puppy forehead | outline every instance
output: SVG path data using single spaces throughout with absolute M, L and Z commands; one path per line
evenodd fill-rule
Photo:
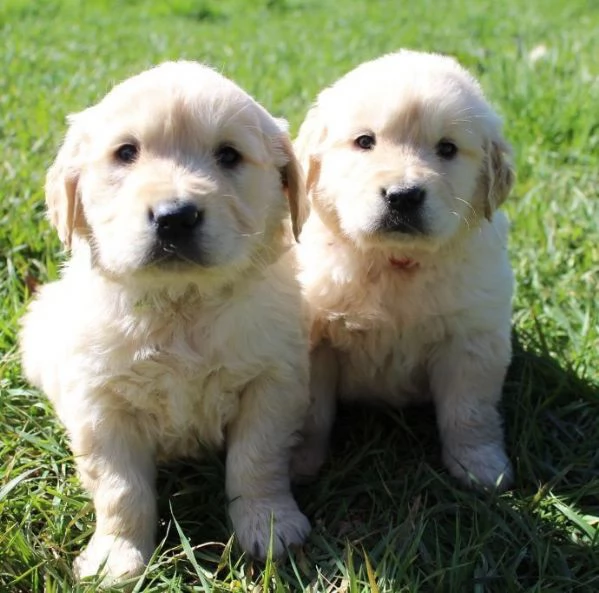
M 420 93 L 433 93 L 437 90 L 451 86 L 453 92 L 482 96 L 482 92 L 476 79 L 453 58 L 442 55 L 408 51 L 403 50 L 394 54 L 389 54 L 377 59 L 362 64 L 342 77 L 333 87 L 342 90 L 360 90 L 364 92 L 375 91 L 382 96 L 386 96 L 392 93 L 401 93 L 411 88 L 418 89 Z
M 164 64 L 126 80 L 113 88 L 100 103 L 90 110 L 94 113 L 95 126 L 105 137 L 128 136 L 149 141 L 171 139 L 183 142 L 187 140 L 204 145 L 210 145 L 218 141 L 238 141 L 256 144 L 263 134 L 269 135 L 276 126 L 274 122 L 270 123 L 263 109 L 246 93 L 231 81 L 209 68 L 198 64 L 181 62 Z
M 324 92 L 321 97 L 326 113 L 331 115 L 331 128 L 337 127 L 340 133 L 348 132 L 348 127 L 389 133 L 416 132 L 435 134 L 454 126 L 477 128 L 479 120 L 488 114 L 489 108 L 476 81 L 452 59 L 442 56 L 412 52 L 400 52 L 363 64 L 338 81 L 334 86 Z M 345 97 L 343 102 L 338 97 Z

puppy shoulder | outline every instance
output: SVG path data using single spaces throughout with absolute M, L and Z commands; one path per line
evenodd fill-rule
M 454 294 L 456 300 L 453 304 L 459 313 L 456 317 L 461 325 L 460 331 L 509 331 L 512 310 L 511 305 L 514 286 L 514 279 L 507 248 L 507 237 L 508 223 L 502 213 L 495 213 L 491 222 L 484 221 L 479 229 L 472 234 L 464 252 L 464 256 L 445 280 L 455 287 Z
M 66 378 L 75 373 L 78 367 L 74 360 L 81 362 L 83 357 L 93 358 L 101 349 L 94 346 L 100 336 L 110 333 L 118 317 L 118 295 L 108 289 L 105 282 L 92 271 L 70 260 L 62 271 L 60 279 L 40 287 L 21 318 L 19 339 L 24 373 L 32 384 L 43 389 L 52 400 L 58 399 L 58 377 Z
M 30 383 L 43 390 L 53 402 L 59 398 L 59 381 L 61 374 L 61 368 L 69 368 L 68 360 L 71 352 L 76 350 L 77 337 L 81 332 L 82 326 L 78 312 L 77 301 L 73 297 L 69 284 L 62 279 L 40 287 L 21 320 L 19 339 L 23 372 Z
M 482 220 L 480 230 L 472 235 L 472 240 L 468 250 L 479 279 L 494 286 L 504 285 L 511 295 L 513 280 L 512 268 L 509 260 L 508 241 L 509 222 L 504 213 L 499 211 L 494 213 L 493 217 L 490 221 Z
M 252 343 L 251 351 L 259 356 L 280 361 L 293 362 L 298 356 L 302 359 L 304 350 L 307 354 L 308 329 L 307 312 L 297 275 L 297 265 L 296 254 L 292 251 L 287 253 L 265 271 L 262 280 L 254 284 L 250 295 L 240 299 L 235 308 L 234 318 L 239 327 Z

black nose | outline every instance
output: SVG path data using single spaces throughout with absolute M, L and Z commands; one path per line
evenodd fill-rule
M 200 224 L 202 218 L 202 214 L 194 203 L 188 201 L 178 200 L 173 200 L 159 203 L 150 211 L 149 215 L 159 237 L 166 240 L 174 240 L 190 234 L 193 229 Z
M 397 211 L 403 211 L 416 209 L 421 206 L 426 196 L 426 190 L 417 186 L 408 187 L 394 186 L 390 186 L 390 187 L 382 190 L 383 196 L 390 209 Z

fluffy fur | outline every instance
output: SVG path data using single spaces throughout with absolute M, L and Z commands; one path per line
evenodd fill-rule
M 41 288 L 22 321 L 21 344 L 24 371 L 29 380 L 48 395 L 67 430 L 81 480 L 92 495 L 97 518 L 96 532 L 74 566 L 80 577 L 95 574 L 103 566 L 106 582 L 140 573 L 153 552 L 156 515 L 154 478 L 156 460 L 198 454 L 203 446 L 226 447 L 226 487 L 232 524 L 242 548 L 259 559 L 266 556 L 273 526 L 273 555 L 280 556 L 288 545 L 301 544 L 311 528 L 289 492 L 289 453 L 308 406 L 308 342 L 288 227 L 290 209 L 296 234 L 307 212 L 300 170 L 287 135 L 267 112 L 236 85 L 209 68 L 192 62 L 166 63 L 118 84 L 100 103 L 71 118 L 68 134 L 47 178 L 46 195 L 50 218 L 73 253 L 59 280 Z M 184 202 L 193 217 L 173 228 L 172 209 Z
M 404 50 L 359 66 L 320 94 L 301 127 L 295 148 L 305 169 L 312 212 L 304 228 L 299 249 L 301 280 L 312 314 L 312 410 L 305 429 L 306 440 L 294 457 L 295 472 L 312 475 L 323 461 L 335 407 L 335 395 L 347 399 L 383 400 L 393 405 L 432 400 L 436 407 L 444 461 L 451 473 L 466 483 L 504 487 L 510 483 L 512 471 L 504 449 L 501 421 L 497 407 L 511 354 L 510 326 L 513 279 L 506 248 L 508 226 L 505 216 L 496 210 L 509 194 L 513 177 L 508 146 L 502 136 L 500 121 L 485 99 L 477 82 L 453 58 Z

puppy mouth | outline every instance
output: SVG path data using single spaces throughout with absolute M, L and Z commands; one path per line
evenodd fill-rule
M 425 222 L 420 213 L 416 213 L 408 215 L 393 212 L 388 214 L 378 222 L 375 228 L 375 232 L 390 235 L 424 236 L 428 234 Z
M 187 241 L 179 244 L 167 241 L 159 240 L 152 247 L 145 259 L 144 267 L 150 267 L 170 270 L 182 267 L 209 267 L 210 264 L 206 254 L 196 243 Z

